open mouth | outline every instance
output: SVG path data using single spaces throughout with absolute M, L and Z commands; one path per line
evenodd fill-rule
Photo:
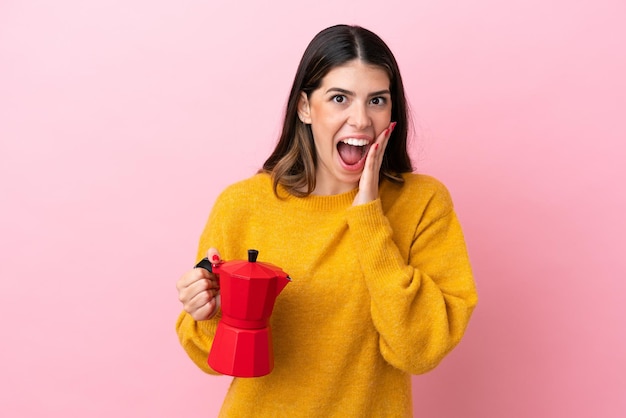
M 337 143 L 337 149 L 340 157 L 344 164 L 348 166 L 354 166 L 361 162 L 367 154 L 367 150 L 369 149 L 369 141 L 364 139 L 351 138 L 347 138 Z

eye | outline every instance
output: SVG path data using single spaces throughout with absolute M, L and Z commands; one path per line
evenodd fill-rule
M 384 97 L 375 97 L 371 99 L 371 103 L 374 105 L 381 106 L 387 103 L 387 99 Z
M 336 103 L 344 103 L 346 100 L 346 96 L 344 95 L 336 95 L 332 96 L 331 100 Z

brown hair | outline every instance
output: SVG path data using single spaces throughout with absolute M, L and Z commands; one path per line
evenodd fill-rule
M 358 26 L 336 25 L 323 30 L 314 37 L 306 49 L 297 70 L 287 103 L 281 136 L 273 152 L 265 162 L 261 171 L 272 174 L 274 193 L 280 183 L 292 194 L 298 196 L 306 196 L 312 193 L 315 188 L 316 151 L 310 126 L 300 121 L 297 113 L 300 94 L 302 91 L 308 96 L 320 86 L 322 80 L 329 71 L 354 59 L 358 59 L 368 64 L 380 67 L 389 75 L 392 104 L 391 120 L 397 122 L 384 154 L 380 172 L 381 177 L 400 184 L 404 181 L 399 174 L 414 171 L 407 150 L 407 141 L 409 120 L 408 107 L 398 65 L 391 51 L 381 38 L 373 32 Z

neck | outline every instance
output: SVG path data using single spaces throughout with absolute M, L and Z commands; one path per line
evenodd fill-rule
M 316 185 L 314 190 L 312 194 L 316 195 L 325 196 L 343 194 L 349 192 L 358 188 L 358 182 L 352 183 L 346 183 L 337 181 L 333 178 L 332 180 L 327 178 L 318 170 L 316 178 Z

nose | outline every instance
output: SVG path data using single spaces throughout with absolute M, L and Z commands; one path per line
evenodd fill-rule
M 347 122 L 357 130 L 362 130 L 370 126 L 371 126 L 372 122 L 367 108 L 365 104 L 354 103 L 350 110 L 350 114 Z

